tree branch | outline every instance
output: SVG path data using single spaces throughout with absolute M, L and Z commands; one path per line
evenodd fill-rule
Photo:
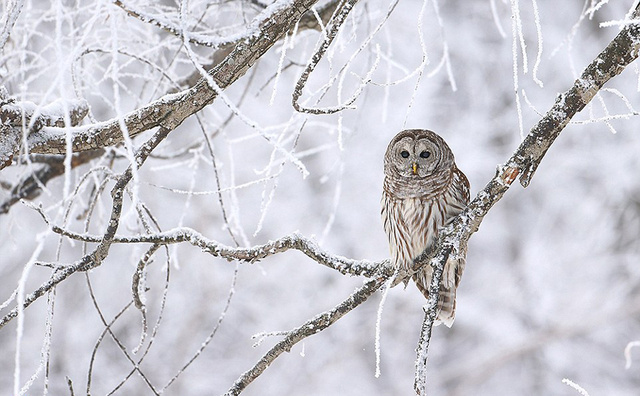
M 293 27 L 301 17 L 318 0 L 294 0 L 287 6 L 283 6 L 279 3 L 269 7 L 252 21 L 250 28 L 251 34 L 237 44 L 225 59 L 208 73 L 218 88 L 211 87 L 206 78 L 201 78 L 193 87 L 177 93 L 166 95 L 138 109 L 107 121 L 86 126 L 64 129 L 53 127 L 46 127 L 31 133 L 28 138 L 29 151 L 33 153 L 66 154 L 66 133 L 72 133 L 72 147 L 74 152 L 101 148 L 116 144 L 124 139 L 120 127 L 120 121 L 124 122 L 131 138 L 152 128 L 161 127 L 172 130 L 181 124 L 185 119 L 211 103 L 218 95 L 217 89 L 224 90 L 245 74 L 248 69 Z
M 337 35 L 338 31 L 357 2 L 359 0 L 346 0 L 336 8 L 335 18 L 332 18 L 330 26 L 324 39 L 320 45 L 315 51 L 305 69 L 299 78 L 294 89 L 292 97 L 292 105 L 298 112 L 314 114 L 330 114 L 335 113 L 344 109 L 351 105 L 355 99 L 343 106 L 339 106 L 334 108 L 309 108 L 300 104 L 299 101 L 309 77 L 314 70 Z
M 125 244 L 138 243 L 149 243 L 157 245 L 167 245 L 186 242 L 216 257 L 250 263 L 254 263 L 270 256 L 290 250 L 298 250 L 316 262 L 335 270 L 345 275 L 362 276 L 370 278 L 383 277 L 387 278 L 393 275 L 394 270 L 389 264 L 389 259 L 377 261 L 356 260 L 332 254 L 321 249 L 316 242 L 297 233 L 292 234 L 264 244 L 246 248 L 240 247 L 230 247 L 205 237 L 196 230 L 187 227 L 183 227 L 163 232 L 128 237 L 115 235 L 111 243 L 121 243 Z M 42 216 L 53 232 L 72 239 L 90 243 L 99 243 L 103 240 L 102 236 L 75 233 L 52 224 L 39 207 L 29 205 Z
M 263 356 L 253 367 L 241 375 L 232 386 L 223 396 L 237 396 L 254 380 L 267 369 L 272 362 L 284 352 L 289 352 L 294 345 L 303 339 L 322 331 L 334 323 L 346 314 L 368 299 L 370 296 L 382 286 L 387 278 L 379 278 L 367 281 L 363 286 L 355 291 L 345 300 L 331 310 L 322 313 L 309 320 L 302 325 L 287 332 L 286 337 L 275 345 L 268 351 Z
M 321 31 L 323 26 L 326 26 L 341 0 L 332 0 L 317 8 L 317 12 L 322 22 L 322 26 L 320 23 L 312 10 L 307 11 L 299 21 L 297 25 L 297 31 L 312 30 Z M 205 69 L 209 69 L 214 67 L 220 63 L 231 51 L 238 42 L 219 47 L 220 48 L 215 51 L 208 65 L 204 66 Z M 189 87 L 195 84 L 201 77 L 200 72 L 196 69 L 187 77 L 181 80 L 179 84 L 184 87 Z M 295 25 L 289 32 L 291 32 L 296 29 Z
M 0 205 L 0 214 L 8 213 L 11 206 L 21 199 L 32 199 L 39 195 L 41 188 L 50 180 L 65 173 L 62 159 L 58 162 L 54 161 L 31 174 L 27 176 L 12 190 L 11 197 Z M 316 14 L 310 10 L 306 12 L 298 22 L 297 31 L 310 30 L 321 30 L 321 26 L 326 25 L 341 0 L 332 0 L 317 8 Z M 212 61 L 204 68 L 208 70 L 221 63 L 231 52 L 235 46 L 247 37 L 242 36 L 228 42 L 220 42 L 212 57 Z M 158 20 L 145 16 L 120 1 L 114 1 L 115 5 L 121 8 L 131 16 L 160 27 L 181 37 L 172 30 L 175 26 L 165 26 Z M 5 150 L 0 148 L 0 155 L 4 152 L 16 153 L 19 148 L 19 141 L 21 137 L 20 127 L 6 132 L 0 131 L 0 146 L 7 135 L 6 141 L 12 145 Z M 203 76 L 196 70 L 177 84 L 182 87 L 189 87 L 195 84 Z M 88 162 L 91 158 L 84 155 L 80 155 L 72 160 L 72 167 Z M 86 110 L 79 118 L 76 116 L 81 114 L 73 111 L 69 113 L 73 126 L 77 125 L 86 114 Z M 5 103 L 13 103 L 5 89 L 0 95 L 0 102 Z M 44 125 L 54 125 L 50 123 L 39 123 L 33 129 L 38 130 Z M 6 158 L 5 166 L 10 165 L 13 155 Z M 203 44 L 191 37 L 189 42 Z M 18 118 L 17 127 L 21 126 L 21 114 Z M 65 126 L 61 121 L 56 121 L 57 126 Z M 130 57 L 135 55 L 122 52 Z M 92 152 L 97 154 L 101 150 Z M 260 8 L 266 8 L 263 4 Z
M 22 199 L 26 199 L 31 200 L 39 196 L 42 189 L 49 181 L 65 173 L 65 166 L 64 164 L 65 156 L 59 155 L 48 155 L 43 160 L 44 163 L 32 173 L 27 175 L 12 187 L 8 187 L 11 191 L 9 197 L 0 204 L 0 214 L 4 214 L 8 213 L 11 206 Z M 73 155 L 71 159 L 71 168 L 77 167 L 103 155 L 105 151 L 101 149 L 78 153 Z
M 430 258 L 425 254 L 416 260 L 423 264 L 427 263 L 433 267 L 433 275 L 429 290 L 430 296 L 426 310 L 417 350 L 416 373 L 414 387 L 418 395 L 426 395 L 426 372 L 429 342 L 435 317 L 440 284 L 445 263 L 450 255 L 457 256 L 465 252 L 470 236 L 477 231 L 484 217 L 495 203 L 500 200 L 519 175 L 522 187 L 527 187 L 532 177 L 544 156 L 555 140 L 574 115 L 583 109 L 604 85 L 608 81 L 619 74 L 632 62 L 637 58 L 640 47 L 640 24 L 630 22 L 585 69 L 569 90 L 558 96 L 554 105 L 532 129 L 518 148 L 505 164 L 498 167 L 496 175 L 454 221 L 440 233 L 434 257 Z M 640 5 L 633 14 L 631 19 L 638 19 L 640 12 Z
M 40 107 L 34 103 L 29 101 L 16 102 L 13 98 L 9 97 L 6 88 L 0 87 L 0 170 L 12 163 L 12 159 L 19 151 L 22 146 L 23 134 L 23 127 L 29 132 L 41 129 L 46 126 L 59 128 L 64 136 L 66 130 L 65 126 L 75 126 L 79 124 L 89 111 L 89 104 L 83 100 L 72 100 L 64 101 L 59 99 L 45 106 Z

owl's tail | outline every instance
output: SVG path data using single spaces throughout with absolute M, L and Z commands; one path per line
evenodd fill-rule
M 447 270 L 451 271 L 455 267 L 448 264 L 445 267 L 445 275 L 439 289 L 435 325 L 438 325 L 443 322 L 447 327 L 451 327 L 455 319 L 456 299 L 456 288 L 458 282 L 453 281 L 453 277 L 448 274 Z M 429 286 L 431 281 L 432 273 L 431 267 L 427 266 L 414 274 L 413 278 L 418 288 L 427 300 L 429 299 Z
M 440 287 L 437 305 L 436 318 L 435 325 L 438 325 L 443 322 L 447 327 L 451 327 L 455 319 L 456 299 L 456 288 L 452 287 L 448 289 L 441 284 Z M 425 287 L 421 282 L 415 281 L 418 288 L 427 299 L 429 298 L 428 283 Z

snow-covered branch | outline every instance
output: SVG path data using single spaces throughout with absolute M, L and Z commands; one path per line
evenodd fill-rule
M 319 264 L 326 266 L 346 275 L 363 276 L 380 280 L 385 280 L 393 275 L 393 270 L 389 265 L 389 260 L 383 260 L 374 262 L 366 260 L 355 260 L 332 254 L 320 248 L 316 242 L 296 233 L 278 239 L 264 244 L 246 248 L 234 248 L 209 239 L 205 237 L 195 230 L 186 227 L 158 233 L 128 237 L 116 235 L 122 203 L 122 192 L 127 182 L 131 177 L 130 170 L 120 177 L 112 192 L 114 203 L 110 222 L 104 235 L 100 236 L 70 232 L 50 223 L 40 208 L 33 207 L 38 211 L 54 232 L 66 237 L 80 241 L 99 244 L 94 251 L 72 265 L 60 266 L 58 272 L 54 276 L 25 298 L 24 306 L 25 308 L 56 285 L 78 271 L 84 271 L 97 267 L 106 256 L 112 243 L 124 244 L 143 243 L 151 243 L 160 246 L 186 242 L 196 247 L 201 248 L 203 252 L 232 261 L 235 260 L 243 262 L 254 263 L 267 257 L 290 250 L 298 250 Z M 0 329 L 18 314 L 16 308 L 0 320 Z
M 193 228 L 184 227 L 157 233 L 127 237 L 115 235 L 112 243 L 129 244 L 150 243 L 160 245 L 168 245 L 186 242 L 200 249 L 204 252 L 230 261 L 235 260 L 250 263 L 254 263 L 273 255 L 291 250 L 298 250 L 316 262 L 335 270 L 345 275 L 362 276 L 373 278 L 381 277 L 387 278 L 394 274 L 388 260 L 373 261 L 363 260 L 355 260 L 330 253 L 324 250 L 314 241 L 298 233 L 294 233 L 266 243 L 250 247 L 231 247 L 207 238 Z M 52 231 L 63 236 L 76 240 L 91 243 L 99 243 L 103 241 L 103 236 L 74 233 L 50 223 L 40 208 L 34 207 L 50 226 Z
M 336 16 L 332 18 L 330 26 L 327 29 L 328 31 L 319 46 L 315 51 L 305 69 L 297 81 L 292 97 L 292 104 L 295 109 L 300 112 L 314 114 L 329 114 L 338 112 L 347 108 L 355 101 L 355 97 L 344 105 L 330 108 L 310 108 L 300 104 L 299 101 L 308 80 L 312 72 L 313 72 L 335 38 L 344 22 L 358 0 L 347 0 L 336 9 Z
M 555 140 L 574 115 L 581 111 L 610 79 L 618 75 L 632 62 L 637 58 L 640 47 L 640 24 L 628 24 L 611 42 L 585 69 L 569 90 L 559 95 L 554 105 L 530 131 L 518 148 L 505 164 L 498 167 L 495 177 L 482 189 L 463 212 L 440 234 L 433 258 L 429 258 L 426 253 L 418 260 L 433 266 L 434 274 L 429 288 L 430 295 L 421 331 L 421 335 L 417 350 L 415 389 L 418 394 L 426 395 L 426 371 L 429 343 L 436 314 L 436 308 L 443 269 L 448 257 L 465 251 L 471 235 L 476 232 L 484 217 L 495 203 L 499 201 L 518 176 L 522 186 L 527 187 L 544 156 Z M 640 15 L 640 5 L 633 14 L 631 19 L 637 19 Z
M 3 86 L 0 90 L 0 170 L 11 164 L 13 158 L 21 146 L 24 128 L 28 131 L 37 131 L 44 127 L 55 127 L 60 129 L 63 136 L 65 128 L 78 125 L 87 114 L 89 110 L 89 104 L 84 100 L 74 100 L 64 101 L 60 99 L 41 107 L 32 102 L 27 101 L 17 102 L 9 96 Z M 64 124 L 67 119 L 68 125 Z
M 124 140 L 120 128 L 120 121 L 124 122 L 130 137 L 134 137 L 145 131 L 158 127 L 163 127 L 169 130 L 175 129 L 188 117 L 194 114 L 212 102 L 218 95 L 217 91 L 209 85 L 206 78 L 202 78 L 192 87 L 174 94 L 169 94 L 124 115 L 107 121 L 79 127 L 69 128 L 47 127 L 32 132 L 28 137 L 28 149 L 32 153 L 64 154 L 66 150 L 66 134 L 71 132 L 73 152 L 96 149 L 114 145 Z M 238 43 L 222 62 L 208 72 L 218 88 L 224 90 L 245 74 L 248 69 L 292 28 L 317 0 L 295 0 L 284 6 L 268 8 L 254 19 L 251 30 L 245 39 Z

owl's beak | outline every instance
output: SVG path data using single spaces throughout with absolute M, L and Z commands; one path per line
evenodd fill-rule
M 417 169 L 418 168 L 417 163 L 414 162 L 412 165 L 413 174 L 416 175 L 418 174 Z

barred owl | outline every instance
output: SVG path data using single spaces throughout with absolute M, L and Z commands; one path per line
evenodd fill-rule
M 431 266 L 426 265 L 416 272 L 413 267 L 413 260 L 437 240 L 439 229 L 451 219 L 462 211 L 469 201 L 469 184 L 465 175 L 456 167 L 452 151 L 440 136 L 429 130 L 410 129 L 400 132 L 393 138 L 388 147 L 384 159 L 384 179 L 382 201 L 382 218 L 385 231 L 388 237 L 393 266 L 410 273 L 418 288 L 428 300 L 429 286 L 433 272 Z M 459 259 L 450 258 L 445 265 L 442 282 L 440 286 L 436 324 L 443 323 L 450 327 L 455 319 L 456 291 L 465 263 L 465 252 L 461 252 Z

